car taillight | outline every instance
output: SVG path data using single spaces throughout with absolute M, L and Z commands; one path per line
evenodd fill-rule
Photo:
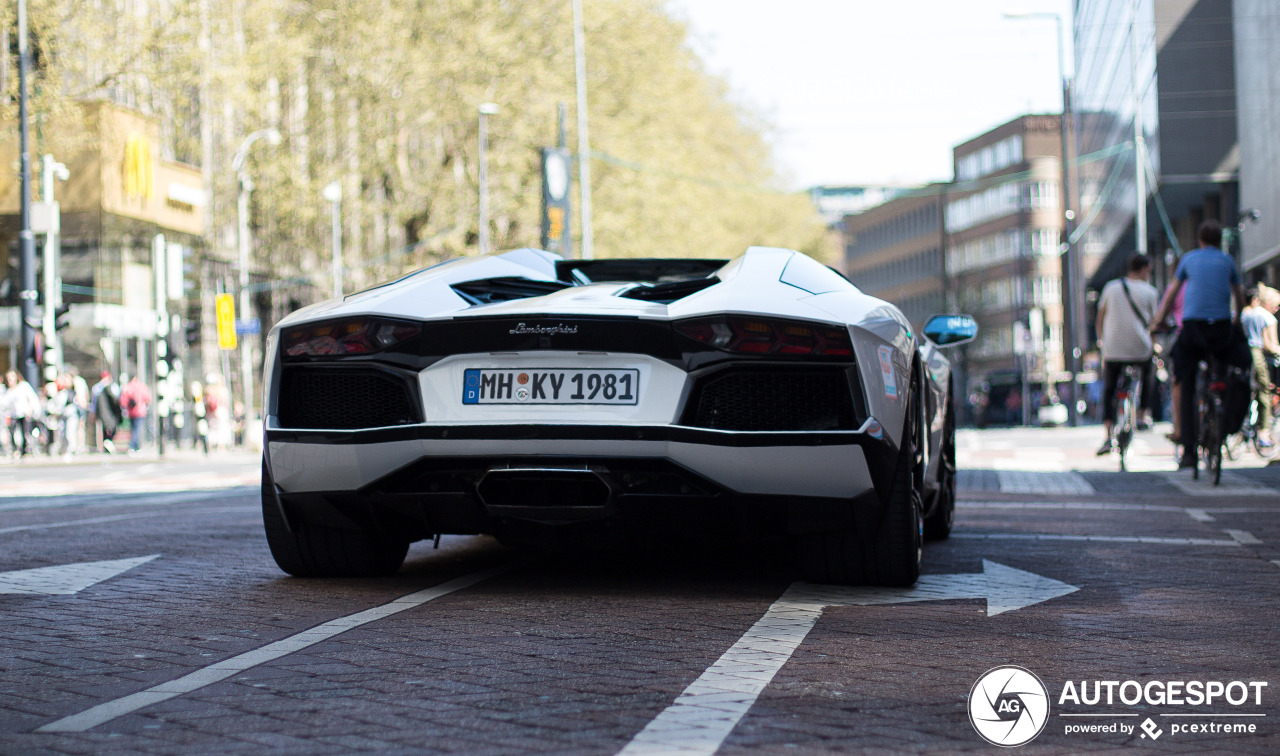
M 1209 390 L 1215 392 L 1225 392 L 1227 387 L 1225 381 L 1213 381 L 1209 383 Z
M 294 357 L 306 356 L 356 355 L 376 352 L 407 340 L 420 333 L 421 327 L 413 324 L 368 318 L 351 319 L 310 324 L 284 330 L 282 342 L 285 355 Z
M 1127 391 L 1119 391 L 1117 394 L 1117 398 L 1121 400 L 1126 400 L 1130 398 L 1130 393 Z
M 685 336 L 706 345 L 732 353 L 813 357 L 852 357 L 852 347 L 848 332 L 843 328 L 821 324 L 798 321 L 756 318 L 744 316 L 727 316 L 712 318 L 702 318 L 679 322 L 674 325 L 675 330 Z

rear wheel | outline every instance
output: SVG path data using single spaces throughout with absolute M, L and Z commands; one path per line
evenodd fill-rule
M 298 523 L 291 533 L 282 514 L 275 489 L 264 459 L 262 479 L 262 506 L 265 533 L 272 556 L 282 570 L 297 577 L 376 577 L 394 574 L 404 561 L 409 545 L 407 541 L 390 541 L 368 531 L 327 527 Z
M 842 530 L 807 536 L 800 541 L 800 559 L 805 578 L 814 582 L 836 584 L 859 584 L 885 586 L 910 586 L 918 580 L 925 528 L 922 517 L 923 460 L 920 451 L 919 435 L 921 429 L 917 411 L 912 406 L 907 413 L 908 420 L 894 473 L 892 488 L 877 530 L 861 534 L 856 526 Z M 913 405 L 918 399 L 917 392 L 912 388 Z
M 1213 415 L 1213 430 L 1209 437 L 1208 460 L 1208 468 L 1212 475 L 1212 481 L 1215 486 L 1220 483 L 1223 452 L 1223 444 L 1220 433 L 1223 426 L 1222 409 L 1216 406 Z
M 1277 439 L 1280 439 L 1280 416 L 1273 415 L 1270 428 L 1264 428 L 1258 431 L 1253 434 L 1253 440 L 1257 454 L 1261 457 L 1269 459 L 1276 457 L 1280 450 L 1280 443 L 1277 443 Z M 1268 431 L 1272 442 L 1271 446 L 1263 446 L 1262 431 Z
M 938 501 L 932 513 L 924 521 L 924 537 L 928 540 L 941 540 L 949 537 L 954 523 L 956 495 L 955 431 L 954 405 L 948 402 L 942 440 L 943 447 L 939 458 L 941 467 L 939 482 Z

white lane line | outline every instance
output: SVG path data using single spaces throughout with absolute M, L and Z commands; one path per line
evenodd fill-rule
M 957 506 L 961 508 L 988 509 L 1022 509 L 1045 510 L 1095 510 L 1180 512 L 1186 509 L 1182 507 L 1165 505 L 1113 503 L 1109 502 L 1054 502 L 978 501 L 958 501 Z
M 1187 508 L 1185 511 L 1189 517 L 1198 522 L 1214 522 L 1215 518 L 1210 515 L 1203 509 Z
M 175 514 L 174 510 L 167 512 L 150 512 L 108 516 L 75 520 L 0 528 L 0 534 L 36 530 L 95 524 L 134 519 L 156 517 Z M 259 507 L 234 506 L 232 507 L 205 507 L 190 510 L 185 508 L 175 510 L 184 514 L 197 514 L 237 512 L 259 512 Z
M 5 572 L 0 572 L 0 594 L 51 595 L 73 595 L 83 590 L 157 558 L 159 553 L 147 556 L 116 560 L 76 563 Z
M 277 659 L 371 622 L 388 617 L 465 588 L 509 570 L 512 564 L 456 578 L 436 586 L 409 594 L 382 605 L 330 621 L 289 637 L 214 664 L 181 677 L 125 697 L 104 703 L 37 728 L 36 732 L 82 732 L 138 710 L 226 679 L 255 666 Z
M 1238 540 L 1126 536 L 1109 536 L 1054 534 L 994 533 L 989 534 L 975 533 L 952 533 L 951 538 L 975 540 L 1016 540 L 1049 541 L 1102 542 L 1198 546 L 1214 546 L 1237 547 L 1243 544 Z
M 81 525 L 96 524 L 116 521 L 160 516 L 167 513 L 161 512 L 149 512 L 124 515 L 109 516 L 51 523 L 16 526 L 5 528 L 0 528 L 0 534 L 34 530 L 38 530 Z
M 1079 473 L 1072 471 L 1062 472 L 998 470 L 999 490 L 1003 493 L 1053 494 L 1078 495 L 1093 495 L 1096 489 Z
M 793 583 L 759 621 L 620 751 L 618 755 L 677 754 L 704 756 L 714 754 L 815 625 L 826 606 L 865 606 L 976 598 L 985 599 L 987 617 L 1027 607 L 1076 592 L 1080 587 L 983 559 L 983 573 L 941 574 L 922 575 L 914 586 L 906 588 L 870 588 Z
M 1272 560 L 1270 561 L 1278 567 L 1280 567 L 1280 559 L 1275 559 L 1277 560 Z
M 1263 542 L 1248 531 L 1231 529 L 1226 529 L 1225 532 L 1234 540 L 1243 545 L 1259 545 Z
M 17 497 L 25 500 L 17 502 L 0 503 L 0 511 L 46 510 L 53 508 L 81 507 L 88 508 L 115 508 L 127 506 L 166 506 L 258 494 L 259 488 L 256 484 L 252 486 L 236 486 L 214 489 L 184 489 L 178 494 L 191 494 L 177 497 L 163 495 L 172 492 L 158 491 L 151 493 L 116 493 L 105 491 L 77 494 L 64 494 L 33 497 Z M 0 494 L 0 499 L 7 498 Z
M 1262 496 L 1275 497 L 1279 492 L 1274 488 L 1257 482 L 1231 471 L 1223 471 L 1220 485 L 1214 485 L 1207 474 L 1202 470 L 1200 479 L 1194 479 L 1185 471 L 1158 473 L 1158 475 L 1187 495 L 1207 497 L 1244 496 Z
M 827 602 L 796 594 L 795 590 L 789 589 L 738 641 L 620 751 L 618 756 L 639 756 L 643 754 L 711 755 L 715 752 L 810 631 L 822 613 Z

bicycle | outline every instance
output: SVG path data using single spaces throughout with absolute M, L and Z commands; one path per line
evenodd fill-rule
M 1194 452 L 1193 479 L 1200 479 L 1200 463 L 1203 462 L 1206 472 L 1211 474 L 1214 486 L 1220 483 L 1223 452 L 1225 439 L 1221 429 L 1225 426 L 1225 397 L 1227 383 L 1222 374 L 1222 364 L 1215 354 L 1210 354 L 1207 361 L 1202 360 L 1197 364 L 1195 404 L 1198 421 L 1198 435 Z
M 1116 386 L 1115 395 L 1117 411 L 1117 420 L 1115 428 L 1116 447 L 1118 452 L 1120 471 L 1126 472 L 1126 453 L 1137 427 L 1137 417 L 1141 403 L 1142 383 L 1142 372 L 1140 368 L 1130 365 L 1125 366 Z
M 1280 415 L 1276 414 L 1277 406 L 1280 401 L 1280 387 L 1273 387 L 1268 398 L 1273 406 L 1271 426 L 1269 429 L 1273 444 L 1264 447 L 1258 423 L 1260 412 L 1257 394 L 1253 393 L 1250 400 L 1249 409 L 1244 422 L 1239 432 L 1228 436 L 1224 449 L 1228 459 L 1235 460 L 1242 454 L 1246 445 L 1251 445 L 1258 456 L 1264 459 L 1270 459 L 1280 453 L 1280 444 L 1274 443 L 1280 430 Z M 1256 392 L 1257 387 L 1256 378 L 1251 388 Z

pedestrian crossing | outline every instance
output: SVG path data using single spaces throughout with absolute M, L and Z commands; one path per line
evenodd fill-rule
M 957 433 L 957 459 L 961 487 L 1012 494 L 1088 496 L 1099 492 L 1145 494 L 1161 491 L 1199 497 L 1280 497 L 1280 471 L 1264 470 L 1268 461 L 1249 454 L 1238 460 L 1226 461 L 1219 486 L 1215 486 L 1203 471 L 1197 480 L 1188 469 L 1178 470 L 1174 446 L 1163 437 L 1167 427 L 1137 434 L 1126 453 L 1126 473 L 1146 473 L 1151 477 L 1128 475 L 1099 475 L 1120 473 L 1117 454 L 1097 455 L 1101 427 L 1091 426 L 1079 428 L 1026 428 L 977 430 L 963 430 Z

